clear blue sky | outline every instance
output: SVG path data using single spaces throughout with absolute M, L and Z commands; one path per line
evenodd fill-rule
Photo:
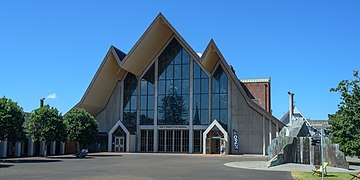
M 327 115 L 336 111 L 340 94 L 328 92 L 331 87 L 336 87 L 339 81 L 352 78 L 352 70 L 360 68 L 360 1 L 319 0 L 287 1 L 224 1 L 172 1 L 158 0 L 136 1 L 17 1 L 0 2 L 0 95 L 16 100 L 27 112 L 39 107 L 39 98 L 55 93 L 57 98 L 46 100 L 46 104 L 50 104 L 65 113 L 80 100 L 110 46 L 113 45 L 127 53 L 136 42 L 160 11 L 165 16 L 196 52 L 203 52 L 212 37 L 219 47 L 228 63 L 234 67 L 238 78 L 272 77 L 272 104 L 273 114 L 279 118 L 288 110 L 288 91 L 295 92 L 295 103 L 307 118 L 316 119 L 327 119 Z

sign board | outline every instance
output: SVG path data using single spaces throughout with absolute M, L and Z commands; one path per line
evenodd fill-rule
M 159 124 L 158 129 L 189 129 L 189 126 L 187 125 L 160 125 Z
M 238 133 L 234 128 L 233 131 L 233 136 L 234 150 L 239 150 L 238 137 Z

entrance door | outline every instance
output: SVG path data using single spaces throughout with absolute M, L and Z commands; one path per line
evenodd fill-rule
M 220 139 L 218 138 L 209 138 L 210 140 L 210 144 L 209 142 L 210 146 L 211 150 L 210 149 L 210 154 L 220 154 Z
M 124 152 L 125 146 L 124 147 L 125 142 L 124 141 L 124 137 L 122 136 L 119 136 L 115 137 L 115 152 Z

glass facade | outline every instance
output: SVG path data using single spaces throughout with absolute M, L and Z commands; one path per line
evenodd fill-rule
M 153 125 L 154 123 L 154 105 L 155 97 L 154 99 L 155 91 L 155 64 L 153 64 L 149 69 L 145 75 L 141 78 L 140 101 L 140 124 L 143 125 Z
M 189 150 L 189 131 L 187 130 L 159 130 L 158 137 L 159 140 L 158 149 L 159 152 L 188 152 Z
M 154 143 L 153 138 L 154 138 L 153 134 L 153 130 L 141 130 L 141 140 L 140 151 L 149 152 L 153 151 L 153 141 Z
M 190 120 L 196 125 L 206 125 L 196 127 L 205 128 L 212 120 L 217 119 L 225 129 L 227 129 L 228 119 L 228 79 L 222 67 L 218 66 L 212 76 L 209 76 L 198 62 L 191 58 L 189 54 L 174 37 L 157 58 L 144 73 L 144 75 L 138 79 L 135 75 L 129 72 L 124 79 L 123 110 L 123 123 L 132 134 L 138 133 L 138 145 L 139 151 L 150 152 L 156 150 L 160 152 L 189 152 L 189 142 L 192 146 L 193 153 L 201 153 L 203 150 L 203 143 L 202 134 L 205 129 L 188 129 Z M 190 117 L 190 94 L 192 94 L 192 117 Z M 152 126 L 157 120 L 158 129 Z M 193 82 L 193 89 L 190 90 L 190 82 Z M 190 142 L 190 131 L 192 131 L 193 135 Z M 137 119 L 141 126 L 137 129 Z M 158 143 L 154 145 L 156 138 Z M 154 106 L 157 100 L 157 107 Z
M 193 139 L 194 137 L 193 144 L 193 152 L 196 153 L 201 153 L 202 151 L 202 135 L 203 131 L 201 130 L 194 130 L 194 134 Z
M 217 119 L 224 129 L 227 129 L 228 119 L 228 79 L 222 67 L 219 65 L 212 77 L 212 120 Z
M 136 131 L 137 111 L 137 87 L 138 81 L 134 74 L 128 73 L 124 81 L 124 87 L 123 106 L 123 123 L 131 133 Z
M 209 88 L 208 90 L 209 84 L 209 79 L 206 73 L 202 70 L 198 64 L 194 61 L 193 66 L 193 76 L 194 74 L 193 81 L 193 124 L 196 125 L 205 125 L 209 124 Z
M 174 38 L 164 50 L 161 54 L 158 59 L 158 125 L 189 125 L 189 110 L 190 78 L 190 56 L 175 38 Z

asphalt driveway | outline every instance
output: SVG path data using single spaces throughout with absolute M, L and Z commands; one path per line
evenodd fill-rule
M 187 179 L 266 179 L 287 180 L 292 179 L 290 172 L 252 170 L 235 168 L 224 166 L 224 164 L 230 162 L 253 161 L 264 161 L 266 158 L 259 156 L 232 156 L 204 155 L 174 154 L 159 154 L 151 153 L 147 154 L 137 153 L 95 153 L 84 159 L 77 159 L 70 155 L 64 156 L 56 156 L 48 158 L 33 157 L 29 158 L 7 159 L 0 163 L 0 179 L 70 179 L 136 179 L 140 180 L 155 179 L 177 179 L 175 180 Z

